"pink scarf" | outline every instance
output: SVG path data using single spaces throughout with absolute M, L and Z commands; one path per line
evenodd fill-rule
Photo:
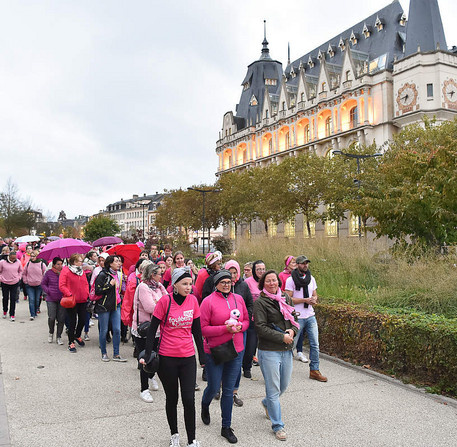
M 289 320 L 295 327 L 299 328 L 299 324 L 296 322 L 292 313 L 294 311 L 294 307 L 287 304 L 284 297 L 283 297 L 281 289 L 279 287 L 276 294 L 269 293 L 264 287 L 263 292 L 264 294 L 271 299 L 276 301 L 279 303 L 280 311 L 286 320 Z

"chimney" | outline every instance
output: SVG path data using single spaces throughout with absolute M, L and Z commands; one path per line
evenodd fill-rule
M 143 197 L 146 197 L 146 193 L 145 192 Z

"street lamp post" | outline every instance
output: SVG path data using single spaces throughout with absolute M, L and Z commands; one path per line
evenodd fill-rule
M 190 191 L 194 191 L 198 192 L 202 194 L 203 205 L 202 214 L 202 251 L 204 255 L 205 253 L 205 224 L 206 226 L 205 217 L 205 199 L 206 193 L 217 193 L 221 191 L 217 189 L 207 189 L 207 190 L 189 187 L 187 189 Z M 210 246 L 210 241 L 208 237 L 208 250 Z M 209 231 L 210 233 L 210 229 L 208 229 Z
M 370 154 L 353 154 L 344 152 L 339 150 L 335 150 L 332 154 L 338 155 L 342 155 L 348 158 L 356 159 L 357 165 L 357 176 L 358 174 L 357 185 L 358 190 L 357 193 L 357 200 L 360 201 L 360 178 L 359 178 L 361 170 L 360 169 L 360 160 L 363 159 L 379 157 L 383 155 L 382 153 Z M 361 231 L 361 217 L 359 212 L 358 219 L 358 236 L 360 240 L 362 236 Z
M 140 202 L 142 206 L 142 227 L 143 227 L 142 231 L 143 243 L 145 240 L 145 230 L 144 213 L 144 209 L 145 205 L 149 205 L 151 201 L 144 201 L 144 200 Z

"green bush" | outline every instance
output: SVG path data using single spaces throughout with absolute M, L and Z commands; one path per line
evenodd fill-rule
M 320 304 L 316 308 L 320 334 L 320 348 L 324 352 L 355 363 L 369 364 L 372 368 L 390 372 L 403 379 L 428 386 L 439 392 L 457 396 L 457 320 L 435 315 L 428 315 L 421 313 L 407 313 L 403 310 L 393 313 L 383 313 L 350 305 L 334 304 Z

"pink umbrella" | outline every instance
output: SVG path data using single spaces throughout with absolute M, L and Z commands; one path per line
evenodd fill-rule
M 60 239 L 47 244 L 45 248 L 40 252 L 39 257 L 44 260 L 49 261 L 53 259 L 54 257 L 69 258 L 72 254 L 77 253 L 84 254 L 88 252 L 93 248 L 88 244 L 80 240 L 69 238 L 65 239 Z

